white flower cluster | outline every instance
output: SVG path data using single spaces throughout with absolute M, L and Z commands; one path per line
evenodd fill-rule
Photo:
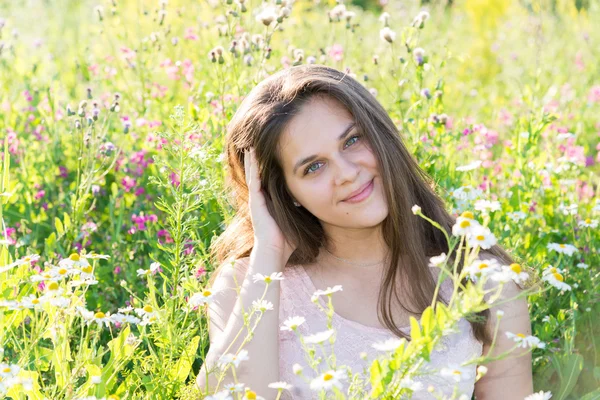
M 497 239 L 496 238 L 489 228 L 483 226 L 476 220 L 471 212 L 465 210 L 457 219 L 455 224 L 452 229 L 452 234 L 455 236 L 467 236 L 467 241 L 470 247 L 474 248 L 478 246 L 484 249 L 489 249 L 497 243 Z

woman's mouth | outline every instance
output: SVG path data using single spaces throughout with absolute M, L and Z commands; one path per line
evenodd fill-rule
M 374 179 L 372 179 L 366 186 L 362 191 L 355 195 L 344 200 L 343 201 L 343 202 L 352 203 L 357 203 L 361 202 L 365 200 L 370 196 L 373 191 L 374 185 Z

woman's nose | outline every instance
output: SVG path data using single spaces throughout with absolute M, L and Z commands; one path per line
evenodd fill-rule
M 336 167 L 335 176 L 336 185 L 340 185 L 348 181 L 352 182 L 355 181 L 360 169 L 360 165 L 355 162 L 349 158 L 341 156 L 337 159 L 335 163 Z

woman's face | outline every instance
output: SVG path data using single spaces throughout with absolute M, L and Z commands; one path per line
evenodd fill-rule
M 358 127 L 354 126 L 352 115 L 335 100 L 328 98 L 312 98 L 291 121 L 280 140 L 280 153 L 286 182 L 293 197 L 305 208 L 319 219 L 326 229 L 326 224 L 346 228 L 364 228 L 378 226 L 388 214 L 388 209 L 375 156 Z M 367 188 L 355 198 L 349 199 L 353 194 L 360 192 L 362 188 Z

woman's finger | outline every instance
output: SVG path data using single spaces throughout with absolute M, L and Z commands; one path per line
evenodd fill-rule
M 251 178 L 251 182 L 252 188 L 254 192 L 258 192 L 259 191 L 261 187 L 260 182 L 260 178 L 258 169 L 258 165 L 256 161 L 254 148 L 250 148 L 250 158 L 251 172 L 250 174 Z

